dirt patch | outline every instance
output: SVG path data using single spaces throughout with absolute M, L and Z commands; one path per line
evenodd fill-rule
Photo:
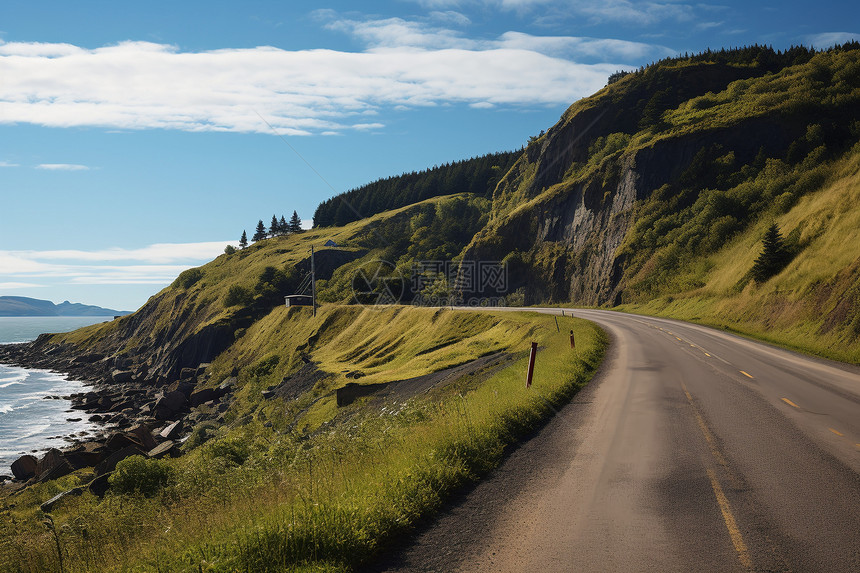
M 386 383 L 362 385 L 351 384 L 343 391 L 339 391 L 338 400 L 338 405 L 347 405 L 359 397 L 370 395 L 374 396 L 372 405 L 380 405 L 386 401 L 403 401 L 418 395 L 430 392 L 431 390 L 444 388 L 458 382 L 466 382 L 471 385 L 485 379 L 501 368 L 510 363 L 514 357 L 508 353 L 500 352 L 485 356 L 461 365 L 425 375 L 403 380 Z
M 284 378 L 281 383 L 272 389 L 274 396 L 286 399 L 294 399 L 313 388 L 316 383 L 323 379 L 332 375 L 321 370 L 312 362 L 306 362 L 292 375 Z

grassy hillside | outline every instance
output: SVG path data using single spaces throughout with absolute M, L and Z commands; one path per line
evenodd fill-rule
M 804 195 L 786 212 L 773 217 L 793 247 L 795 256 L 779 274 L 762 284 L 749 280 L 748 274 L 754 257 L 761 249 L 761 238 L 770 220 L 764 218 L 737 235 L 713 255 L 705 258 L 688 280 L 702 286 L 669 294 L 663 294 L 645 303 L 622 305 L 622 309 L 671 316 L 732 329 L 792 347 L 849 362 L 860 363 L 860 228 L 860 151 L 833 166 L 831 176 L 821 190 Z
M 860 47 L 857 43 L 817 53 L 802 49 L 778 55 L 765 49 L 705 54 L 665 61 L 617 80 L 598 93 L 573 105 L 556 125 L 530 146 L 496 189 L 489 223 L 472 241 L 464 255 L 467 260 L 505 259 L 510 265 L 512 288 L 522 291 L 528 303 L 561 302 L 649 309 L 686 318 L 698 316 L 751 332 L 766 331 L 783 341 L 857 361 L 858 260 L 854 224 L 857 164 L 860 159 Z M 761 237 L 771 222 L 777 222 L 794 259 L 777 277 L 756 284 L 749 272 L 761 249 Z
M 384 260 L 401 269 L 400 276 L 408 277 L 412 260 L 448 260 L 458 254 L 485 221 L 490 204 L 487 200 L 467 193 L 436 198 L 384 213 L 340 227 L 319 228 L 287 236 L 263 240 L 232 254 L 224 254 L 204 266 L 185 271 L 167 288 L 155 295 L 137 312 L 130 316 L 53 337 L 54 344 L 72 343 L 78 348 L 107 355 L 129 356 L 145 378 L 176 379 L 182 367 L 193 367 L 212 360 L 248 328 L 275 308 L 284 305 L 283 295 L 294 293 L 309 272 L 311 246 L 316 248 L 319 298 L 323 301 L 348 301 L 353 299 L 352 279 L 359 268 L 373 261 Z M 334 241 L 338 247 L 324 247 L 327 241 Z
M 29 572 L 64 571 L 346 571 L 359 566 L 438 507 L 445 496 L 494 467 L 510 444 L 550 415 L 586 382 L 600 361 L 606 341 L 596 327 L 579 319 L 563 318 L 559 334 L 552 317 L 507 313 L 462 313 L 439 309 L 391 308 L 366 309 L 328 305 L 313 319 L 307 309 L 277 309 L 255 324 L 212 365 L 214 383 L 236 367 L 239 389 L 223 426 L 200 426 L 187 442 L 188 455 L 172 460 L 129 459 L 119 465 L 111 490 L 102 500 L 89 493 L 67 499 L 53 509 L 47 529 L 37 504 L 86 480 L 85 469 L 54 482 L 33 486 L 13 498 L 0 499 L 0 570 Z M 506 367 L 467 374 L 444 387 L 411 398 L 377 401 L 367 397 L 340 409 L 328 400 L 334 388 L 344 384 L 343 365 L 368 373 L 361 383 L 388 381 L 429 373 L 493 351 L 505 351 L 510 357 Z M 260 390 L 302 371 L 305 356 L 328 374 L 295 397 L 263 398 Z M 532 339 L 541 345 L 532 389 L 524 388 L 525 350 Z M 569 349 L 567 329 L 575 330 L 578 349 Z

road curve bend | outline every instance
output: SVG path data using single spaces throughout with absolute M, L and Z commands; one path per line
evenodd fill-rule
M 595 310 L 564 310 L 602 325 L 613 341 L 597 377 L 532 438 L 515 450 L 489 477 L 453 503 L 413 541 L 374 567 L 378 571 L 425 571 L 730 572 L 735 571 L 860 572 L 860 369 L 807 357 L 705 327 L 677 321 Z M 560 314 L 561 309 L 523 309 Z

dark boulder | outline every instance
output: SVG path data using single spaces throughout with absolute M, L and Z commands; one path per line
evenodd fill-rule
M 72 472 L 74 469 L 61 451 L 55 448 L 51 448 L 38 462 L 36 470 L 37 481 L 43 482 L 59 478 Z
M 38 461 L 33 455 L 24 455 L 11 464 L 11 470 L 15 478 L 22 481 L 27 480 L 35 476 L 38 463 Z
M 189 398 L 190 406 L 194 407 L 207 402 L 219 399 L 220 397 L 220 393 L 217 389 L 211 388 L 202 388 L 193 391 Z
M 108 455 L 108 451 L 104 444 L 100 442 L 86 442 L 64 452 L 65 459 L 76 469 L 80 469 L 86 467 L 94 467 L 99 463 Z
M 159 434 L 162 439 L 172 440 L 178 437 L 182 432 L 183 428 L 183 424 L 181 420 L 172 423 L 164 428 Z
M 129 457 L 136 455 L 146 456 L 146 452 L 136 445 L 130 445 L 112 453 L 100 463 L 96 466 L 95 470 L 98 477 L 107 473 L 113 472 L 119 462 Z

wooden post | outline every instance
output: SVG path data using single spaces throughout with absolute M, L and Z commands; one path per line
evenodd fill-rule
M 572 329 L 570 332 L 570 345 L 571 349 L 575 349 L 575 342 L 574 333 Z
M 531 342 L 531 348 L 527 376 L 526 387 L 529 389 L 532 383 L 537 347 L 538 346 L 536 342 Z

